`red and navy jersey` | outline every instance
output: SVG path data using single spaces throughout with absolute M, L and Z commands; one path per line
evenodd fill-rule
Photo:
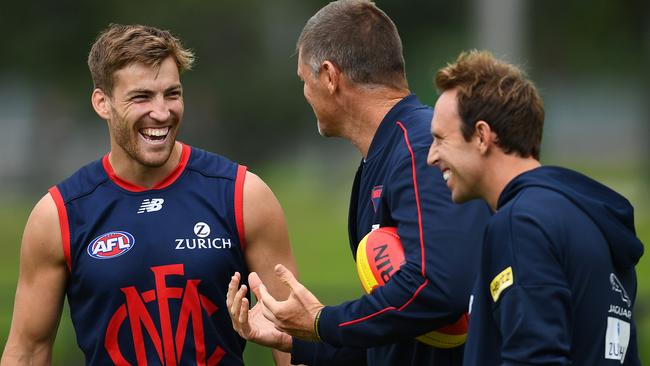
M 243 255 L 244 243 L 242 212 L 242 193 L 246 168 L 217 155 L 183 145 L 180 163 L 167 178 L 151 189 L 136 186 L 116 177 L 107 156 L 82 168 L 65 181 L 50 189 L 59 213 L 64 255 L 69 271 L 67 296 L 78 343 L 90 365 L 243 365 L 242 354 L 246 342 L 234 332 L 225 304 L 227 289 L 232 273 L 239 270 L 245 280 L 247 271 Z
M 486 204 L 476 201 L 461 205 L 454 204 L 440 170 L 427 165 L 427 154 L 432 141 L 430 130 L 432 110 L 420 102 L 415 95 L 409 95 L 395 105 L 383 119 L 372 141 L 366 159 L 362 161 L 356 175 L 351 196 L 349 219 L 349 240 L 353 257 L 361 239 L 375 227 L 396 226 L 405 250 L 406 262 L 393 276 L 387 284 L 356 300 L 323 308 L 319 323 L 319 330 L 324 342 L 316 344 L 294 340 L 292 354 L 294 362 L 300 361 L 312 365 L 359 365 L 365 362 L 370 365 L 416 365 L 457 366 L 462 363 L 463 347 L 448 349 L 435 348 L 415 340 L 415 337 L 456 321 L 467 310 L 471 288 L 475 278 L 482 234 L 491 212 Z

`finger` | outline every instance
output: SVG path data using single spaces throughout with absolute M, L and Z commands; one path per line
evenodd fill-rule
M 251 328 L 248 322 L 248 317 L 249 309 L 248 302 L 246 298 L 242 299 L 241 304 L 237 312 L 237 317 L 232 318 L 233 327 L 238 334 L 243 338 L 248 340 L 251 332 Z
M 232 319 L 234 320 L 239 318 L 242 299 L 244 298 L 247 291 L 247 289 L 246 285 L 242 285 L 235 295 L 233 300 L 233 304 L 229 310 L 231 314 Z
M 239 289 L 235 294 L 234 298 L 233 299 L 233 308 L 238 307 L 240 306 L 242 299 L 246 297 L 245 296 L 248 291 L 248 289 L 246 285 L 241 285 Z
M 248 299 L 244 298 L 241 303 L 240 311 L 238 320 L 241 326 L 242 331 L 247 334 L 250 332 L 250 326 L 248 323 L 249 306 Z
M 262 314 L 267 320 L 271 322 L 277 327 L 278 321 L 274 313 L 267 307 L 263 301 L 261 301 L 257 304 L 262 306 L 261 307 Z
M 269 301 L 277 302 L 273 296 L 269 293 L 266 287 L 259 277 L 256 272 L 251 272 L 249 276 L 249 284 L 251 284 L 251 289 L 260 302 Z
M 251 272 L 248 277 L 249 285 L 253 293 L 258 300 L 259 301 L 261 297 L 259 292 L 259 288 L 262 283 L 259 277 L 256 272 Z
M 230 308 L 232 305 L 235 294 L 239 286 L 240 276 L 238 272 L 234 272 L 236 273 L 232 276 L 230 281 L 228 287 L 226 302 L 227 307 Z
M 260 297 L 259 296 L 260 301 L 263 305 L 263 312 L 267 318 L 267 319 L 272 320 L 266 314 L 270 312 L 274 316 L 271 318 L 276 319 L 274 314 L 278 312 L 281 308 L 281 304 L 269 293 L 266 287 L 263 283 L 260 283 L 258 290 Z
M 285 283 L 291 290 L 296 290 L 302 287 L 302 286 L 297 280 L 292 272 L 288 270 L 285 266 L 281 264 L 277 264 L 274 269 L 278 277 L 280 277 L 281 281 Z

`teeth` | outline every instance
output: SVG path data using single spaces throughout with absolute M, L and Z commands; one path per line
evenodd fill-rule
M 169 131 L 169 127 L 164 127 L 166 128 L 146 128 L 139 131 L 144 135 L 152 136 L 156 137 L 165 136 Z
M 452 174 L 451 171 L 447 170 L 443 172 L 443 179 L 446 181 L 448 181 Z

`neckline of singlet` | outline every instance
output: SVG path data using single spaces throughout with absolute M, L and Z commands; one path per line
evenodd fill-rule
M 115 184 L 124 189 L 131 192 L 142 192 L 152 190 L 159 190 L 168 187 L 178 179 L 185 169 L 189 160 L 191 149 L 189 146 L 181 143 L 182 148 L 181 157 L 179 163 L 169 175 L 154 186 L 150 188 L 144 187 L 123 179 L 117 176 L 109 160 L 109 152 L 103 157 L 102 162 L 104 169 L 109 177 Z

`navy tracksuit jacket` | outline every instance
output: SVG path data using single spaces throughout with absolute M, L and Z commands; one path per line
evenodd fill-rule
M 626 199 L 598 182 L 570 170 L 553 167 L 541 167 L 522 174 L 510 182 L 499 197 L 497 211 L 488 224 L 483 249 L 480 271 L 471 307 L 470 322 L 464 365 L 481 366 L 506 365 L 640 365 L 633 309 L 637 291 L 637 280 L 634 267 L 643 253 L 643 247 L 635 233 L 632 207 Z
M 350 247 L 354 256 L 359 242 L 373 227 L 396 226 L 405 248 L 406 263 L 391 278 L 387 284 L 358 299 L 335 306 L 326 306 L 321 313 L 319 329 L 323 342 L 313 343 L 293 339 L 292 362 L 313 365 L 381 365 L 453 366 L 461 364 L 463 348 L 437 349 L 416 341 L 415 337 L 456 321 L 467 310 L 470 292 L 476 275 L 481 238 L 490 213 L 486 204 L 477 201 L 462 205 L 453 204 L 448 190 L 439 170 L 427 166 L 426 159 L 432 139 L 430 129 L 432 110 L 419 102 L 415 95 L 410 95 L 394 106 L 381 123 L 373 139 L 366 159 L 361 164 L 356 174 L 350 203 L 349 224 Z

